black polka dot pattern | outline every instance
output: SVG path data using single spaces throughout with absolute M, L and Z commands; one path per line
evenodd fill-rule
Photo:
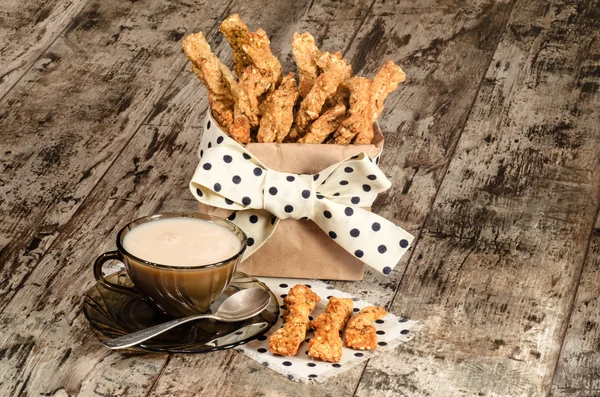
M 376 155 L 372 160 L 363 153 L 355 154 L 348 160 L 328 168 L 327 171 L 313 174 L 297 174 L 265 169 L 260 160 L 247 152 L 224 133 L 207 117 L 205 121 L 205 129 L 198 153 L 202 158 L 201 165 L 194 175 L 191 186 L 196 198 L 205 204 L 216 207 L 253 211 L 245 215 L 230 214 L 231 219 L 246 231 L 249 241 L 247 253 L 251 253 L 263 244 L 266 238 L 271 234 L 279 219 L 312 220 L 329 236 L 355 257 L 385 274 L 390 274 L 400 257 L 409 247 L 412 237 L 394 225 L 363 209 L 372 205 L 379 193 L 389 188 L 390 182 L 376 165 L 380 158 Z M 265 212 L 272 213 L 263 218 Z

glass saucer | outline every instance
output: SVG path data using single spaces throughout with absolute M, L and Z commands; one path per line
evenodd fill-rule
M 229 323 L 206 319 L 181 325 L 141 344 L 123 351 L 136 351 L 145 350 L 178 353 L 200 353 L 231 348 L 254 339 L 268 331 L 277 321 L 279 314 L 277 299 L 266 285 L 256 279 L 238 271 L 229 286 L 211 307 L 211 311 L 215 312 L 225 299 L 237 291 L 250 288 L 262 288 L 270 293 L 271 301 L 268 307 L 261 313 L 249 319 L 233 323 Z M 83 311 L 98 339 L 104 341 L 168 321 L 171 319 L 155 309 L 139 295 L 134 293 L 128 294 L 107 289 L 98 282 L 85 295 Z M 105 277 L 111 282 L 127 286 L 133 285 L 125 271 L 120 271 Z

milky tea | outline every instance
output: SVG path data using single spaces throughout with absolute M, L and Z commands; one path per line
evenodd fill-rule
M 125 264 L 128 273 L 136 288 L 145 295 L 160 309 L 171 316 L 178 317 L 206 312 L 210 306 L 228 286 L 246 247 L 246 237 L 242 231 L 231 223 L 223 219 L 201 214 L 165 213 L 138 219 L 125 227 L 118 233 L 117 242 L 119 259 Z M 102 266 L 101 257 L 95 267 Z M 102 276 L 101 282 L 108 283 Z

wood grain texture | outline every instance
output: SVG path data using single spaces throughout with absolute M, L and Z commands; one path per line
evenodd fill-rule
M 0 395 L 92 396 L 234 395 L 281 396 L 365 396 L 546 395 L 550 385 L 600 197 L 600 182 L 593 172 L 600 165 L 599 138 L 594 123 L 598 118 L 598 2 L 518 2 L 505 30 L 514 2 L 474 0 L 469 2 L 366 2 L 214 1 L 110 1 L 91 1 L 0 102 L 0 339 Z M 196 164 L 195 153 L 207 104 L 204 89 L 187 68 L 179 43 L 186 33 L 203 30 L 220 57 L 230 63 L 231 51 L 215 29 L 221 19 L 238 11 L 252 30 L 262 26 L 271 36 L 273 51 L 288 71 L 293 67 L 289 45 L 293 31 L 311 31 L 323 50 L 343 50 L 359 74 L 370 76 L 388 58 L 405 68 L 410 79 L 389 100 L 380 123 L 387 136 L 383 167 L 394 187 L 378 199 L 373 210 L 420 236 L 410 260 L 407 255 L 388 279 L 369 270 L 363 282 L 334 284 L 377 304 L 391 306 L 392 312 L 421 320 L 425 328 L 414 341 L 316 386 L 295 383 L 230 350 L 204 355 L 151 354 L 127 356 L 105 350 L 93 335 L 81 311 L 82 293 L 94 283 L 90 265 L 99 253 L 113 249 L 116 232 L 133 218 L 163 210 L 196 210 L 187 186 Z M 598 358 L 593 355 L 595 328 L 590 331 L 573 324 L 554 383 L 557 396 L 571 391 L 593 396 L 595 383 L 586 384 Z M 583 276 L 592 280 L 581 287 L 575 308 L 585 306 L 596 284 L 594 243 Z M 52 22 L 53 32 L 60 32 L 61 22 Z M 25 38 L 33 55 L 38 47 Z M 592 308 L 581 317 L 594 318 Z M 584 361 L 588 371 L 575 367 Z
M 392 182 L 392 188 L 379 196 L 373 206 L 373 211 L 394 222 L 418 237 L 450 160 L 453 156 L 456 145 L 513 5 L 510 1 L 491 2 L 485 1 L 474 1 L 467 4 L 448 3 L 441 7 L 436 1 L 416 3 L 377 1 L 346 55 L 358 73 L 371 77 L 385 60 L 392 59 L 406 71 L 407 79 L 386 101 L 385 110 L 378 120 L 386 139 L 381 167 Z M 364 282 L 335 284 L 340 288 L 357 294 L 372 302 L 389 307 L 410 256 L 410 251 L 400 262 L 392 273 L 387 277 L 367 267 Z
M 596 77 L 598 61 L 598 4 L 593 2 L 577 5 L 567 2 L 518 2 L 493 59 L 453 158 L 390 310 L 424 322 L 425 330 L 408 346 L 399 348 L 395 355 L 371 360 L 357 392 L 359 396 L 389 395 L 432 396 L 448 395 L 543 396 L 548 392 L 600 198 L 600 182 L 596 173 L 600 166 L 599 146 L 600 140 L 595 124 L 599 117 Z
M 2 132 L 2 149 L 0 153 L 0 215 L 3 221 L 0 227 L 0 313 L 62 229 L 146 118 L 154 111 L 160 98 L 186 64 L 179 43 L 186 31 L 199 28 L 207 30 L 215 26 L 227 4 L 211 1 L 175 6 L 156 0 L 140 2 L 108 1 L 90 4 L 45 54 L 55 60 L 44 67 L 33 67 L 26 76 L 1 102 L 0 125 Z M 42 57 L 37 63 L 46 63 Z M 138 170 L 140 177 L 145 170 Z
M 117 231 L 129 221 L 139 216 L 163 210 L 195 210 L 196 202 L 190 198 L 187 186 L 196 164 L 195 153 L 201 130 L 190 124 L 184 126 L 186 118 L 195 113 L 187 113 L 168 123 L 157 123 L 159 114 L 168 115 L 171 111 L 165 104 L 168 92 L 163 101 L 157 100 L 147 119 L 149 123 L 134 134 L 127 142 L 121 141 L 112 143 L 123 148 L 114 163 L 106 165 L 107 172 L 100 174 L 94 190 L 84 193 L 85 200 L 60 218 L 65 222 L 53 238 L 51 248 L 45 247 L 42 259 L 28 270 L 27 276 L 15 290 L 2 315 L 0 332 L 3 336 L 2 346 L 11 352 L 0 364 L 0 394 L 89 395 L 144 395 L 150 391 L 168 359 L 168 355 L 153 355 L 134 360 L 106 350 L 94 339 L 81 312 L 82 293 L 93 284 L 89 265 L 98 254 L 111 248 Z M 186 70 L 185 79 L 194 83 L 194 90 L 188 92 L 201 115 L 206 111 L 205 96 L 198 93 L 199 84 Z M 293 390 L 295 384 L 276 374 L 271 374 L 280 386 Z M 69 183 L 73 170 L 69 161 L 62 179 Z M 287 3 L 271 4 L 273 11 L 270 15 L 278 16 L 277 10 L 288 7 Z M 181 387 L 181 383 L 171 379 L 160 386 L 169 388 Z M 212 24 L 186 27 L 186 30 L 210 30 Z M 24 339 L 37 348 L 20 348 Z M 274 16 L 272 26 L 283 26 L 290 21 L 282 20 L 276 24 Z M 104 134 L 101 142 L 108 143 L 115 138 Z M 159 69 L 176 76 L 183 68 L 176 71 L 169 69 Z M 94 149 L 88 148 L 89 152 L 82 150 L 80 156 L 89 155 Z M 186 63 L 185 57 L 178 53 L 181 65 Z M 358 368 L 354 378 L 356 383 L 362 369 Z M 174 52 L 179 52 L 180 43 L 168 44 L 177 48 Z M 56 375 L 50 378 L 44 376 L 48 371 Z M 143 114 L 148 108 L 134 110 Z M 121 372 L 127 372 L 127 376 L 117 376 Z M 257 388 L 261 382 L 255 382 L 252 387 Z M 13 240 L 9 247 L 18 246 Z M 81 159 L 73 164 L 86 163 Z M 81 104 L 90 104 L 91 98 Z M 244 8 L 240 2 L 236 9 Z M 264 9 L 256 8 L 256 14 Z
M 600 281 L 600 216 L 596 222 L 594 232 L 591 239 L 585 264 L 581 275 L 575 303 L 572 312 L 555 373 L 550 394 L 553 397 L 587 397 L 600 395 L 600 321 L 599 317 L 600 309 L 599 291 Z
M 87 0 L 27 0 L 23 1 L 4 1 L 0 13 L 0 99 L 6 94 L 33 65 L 38 60 L 38 67 L 43 69 L 57 60 L 50 56 L 39 58 L 69 24 L 74 23 L 74 17 L 80 13 L 87 3 Z

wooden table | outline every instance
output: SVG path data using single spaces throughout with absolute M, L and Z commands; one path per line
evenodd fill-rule
M 502 1 L 337 1 L 225 0 L 6 0 L 0 15 L 0 396 L 192 396 L 600 396 L 600 220 L 597 215 L 600 203 L 600 7 L 598 1 L 532 0 Z M 413 341 L 319 385 L 297 384 L 232 350 L 203 355 L 155 354 L 127 356 L 106 349 L 95 339 L 82 312 L 83 293 L 94 284 L 90 265 L 97 255 L 113 248 L 116 231 L 135 217 L 166 210 L 194 210 L 196 204 L 187 187 L 197 160 L 195 154 L 207 105 L 205 90 L 187 68 L 180 41 L 186 34 L 202 30 L 222 59 L 231 60 L 230 49 L 218 32 L 219 22 L 235 11 L 254 29 L 262 26 L 271 36 L 273 50 L 287 71 L 292 69 L 290 42 L 293 32 L 312 31 L 322 49 L 343 51 L 357 73 L 370 77 L 387 58 L 398 62 L 409 79 L 389 99 L 380 123 L 387 136 L 383 168 L 394 186 L 377 200 L 373 210 L 411 231 L 418 239 L 389 277 L 368 270 L 362 282 L 334 282 L 337 287 L 421 322 L 425 326 Z

